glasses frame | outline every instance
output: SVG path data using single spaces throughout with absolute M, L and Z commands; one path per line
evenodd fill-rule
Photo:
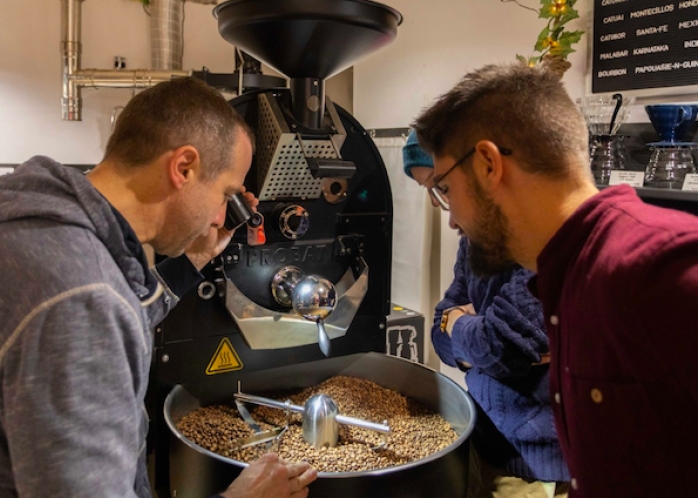
M 463 164 L 466 159 L 473 155 L 476 151 L 476 147 L 473 147 L 460 158 L 444 173 L 433 178 L 434 185 L 429 190 L 434 197 L 441 208 L 445 211 L 449 211 L 449 202 L 446 193 L 442 187 L 438 185 L 441 181 L 457 167 Z M 501 155 L 508 156 L 513 154 L 513 150 L 496 145 Z
M 435 186 L 433 186 L 428 188 L 428 192 L 431 198 L 434 199 L 442 210 L 447 211 L 449 210 L 449 205 L 442 196 L 442 194 L 437 190 Z

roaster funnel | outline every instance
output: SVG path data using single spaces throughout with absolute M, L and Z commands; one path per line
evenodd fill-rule
M 368 0 L 229 0 L 214 8 L 214 15 L 218 20 L 219 31 L 224 39 L 290 78 L 305 77 L 325 79 L 349 67 L 360 59 L 390 43 L 396 36 L 398 26 L 402 21 L 402 15 L 390 7 Z
M 320 128 L 325 107 L 324 80 L 349 67 L 359 60 L 390 43 L 396 37 L 398 25 L 402 22 L 402 15 L 390 7 L 368 0 L 229 0 L 214 8 L 214 15 L 218 20 L 219 31 L 223 38 L 243 51 L 248 53 L 289 78 L 295 117 L 308 128 Z

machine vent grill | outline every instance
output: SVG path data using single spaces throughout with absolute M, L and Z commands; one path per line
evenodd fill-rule
M 330 139 L 300 140 L 298 134 L 284 131 L 280 122 L 282 116 L 280 112 L 275 113 L 273 107 L 276 103 L 268 99 L 266 95 L 260 95 L 258 137 L 258 183 L 261 187 L 258 197 L 261 201 L 288 200 L 292 199 L 311 200 L 319 198 L 322 194 L 321 179 L 312 177 L 305 158 L 338 158 L 337 153 Z

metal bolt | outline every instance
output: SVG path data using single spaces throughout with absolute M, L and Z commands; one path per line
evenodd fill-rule
M 162 327 L 156 327 L 156 333 L 161 333 L 162 331 Z
M 239 256 L 237 255 L 233 255 L 233 257 L 232 257 L 234 261 L 238 261 L 239 260 Z
M 225 257 L 226 261 L 226 262 L 230 263 L 233 259 L 231 255 L 229 255 Z
M 381 329 L 381 330 L 385 328 L 385 324 L 384 323 L 380 323 L 379 325 L 379 329 Z
M 163 363 L 165 363 L 169 362 L 169 355 L 164 353 L 161 359 Z

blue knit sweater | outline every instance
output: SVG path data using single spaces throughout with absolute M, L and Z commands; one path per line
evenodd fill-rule
M 530 294 L 526 285 L 532 273 L 520 267 L 488 279 L 482 279 L 473 274 L 467 262 L 468 240 L 462 237 L 454 271 L 456 276 L 435 311 L 432 339 L 436 352 L 447 365 L 456 366 L 458 360 L 474 365 L 467 373 L 467 389 L 478 406 L 478 418 L 472 440 L 477 451 L 488 463 L 515 476 L 544 481 L 569 481 L 570 477 L 557 440 L 550 403 L 548 372 L 548 365 L 533 366 L 548 349 L 548 339 L 544 329 L 543 315 L 540 303 Z M 464 315 L 455 322 L 451 338 L 439 329 L 442 312 L 448 308 L 470 303 L 474 306 L 477 316 Z

